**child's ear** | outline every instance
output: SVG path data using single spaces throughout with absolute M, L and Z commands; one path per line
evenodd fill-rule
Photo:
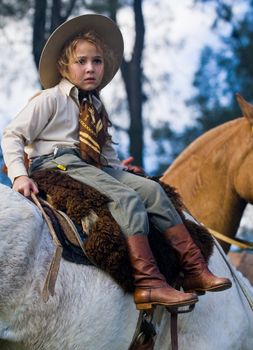
M 63 70 L 58 64 L 57 66 L 58 72 L 59 72 L 62 77 L 63 75 Z
M 67 78 L 68 74 L 68 72 L 66 71 L 68 71 L 67 67 L 63 68 L 58 66 L 58 70 L 60 74 L 63 78 Z

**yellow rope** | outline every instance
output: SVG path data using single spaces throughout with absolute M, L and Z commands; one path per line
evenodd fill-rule
M 221 240 L 227 243 L 234 245 L 243 249 L 253 249 L 253 242 L 245 241 L 247 240 L 237 239 L 233 239 L 222 234 L 216 231 L 209 228 L 207 228 L 210 233 L 216 238 Z

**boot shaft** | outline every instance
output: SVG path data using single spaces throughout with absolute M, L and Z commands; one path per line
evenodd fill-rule
M 154 257 L 150 248 L 147 236 L 141 235 L 135 235 L 127 238 L 127 243 L 130 260 L 132 264 L 135 284 L 134 300 L 136 304 L 137 309 L 149 309 L 153 307 L 153 305 L 164 305 L 167 307 L 179 307 L 196 303 L 198 299 L 195 293 L 185 293 L 177 290 L 168 285 L 164 277 L 160 272 L 158 268 Z
M 172 227 L 166 230 L 163 234 L 167 241 L 173 248 L 176 252 L 180 262 L 180 266 L 185 274 L 194 276 L 200 274 L 204 269 L 206 265 L 204 259 L 200 250 L 193 240 L 190 234 L 184 225 L 185 224 L 180 224 Z
M 186 228 L 183 224 L 180 224 L 168 229 L 164 233 L 164 235 L 169 244 L 173 247 L 179 257 L 181 266 L 184 273 L 184 277 L 183 286 L 184 290 L 193 291 L 203 292 L 208 291 L 219 291 L 227 289 L 231 287 L 231 282 L 228 278 L 218 277 L 216 276 L 209 270 L 200 250 L 193 240 L 191 236 Z
M 154 285 L 158 287 L 166 284 L 165 278 L 160 272 L 157 266 L 157 264 L 150 247 L 147 236 L 141 235 L 134 235 L 127 238 L 127 244 L 130 260 L 133 270 L 135 285 L 145 287 L 154 286 Z

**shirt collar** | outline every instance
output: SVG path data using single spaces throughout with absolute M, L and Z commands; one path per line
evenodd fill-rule
M 68 96 L 72 96 L 78 103 L 79 105 L 78 94 L 78 90 L 75 85 L 65 78 L 62 78 L 62 79 L 59 84 L 60 88 L 64 94 L 65 94 Z M 92 93 L 92 98 L 94 106 L 97 110 L 100 113 L 102 109 L 102 102 L 93 94 Z
M 94 107 L 95 107 L 99 114 L 101 112 L 102 108 L 102 103 L 100 99 L 98 98 L 93 94 L 92 93 L 92 98 Z
M 76 99 L 78 100 L 78 90 L 75 86 L 74 84 L 73 84 L 68 80 L 64 78 L 63 77 L 59 84 L 59 86 L 62 92 L 68 96 L 72 96 Z

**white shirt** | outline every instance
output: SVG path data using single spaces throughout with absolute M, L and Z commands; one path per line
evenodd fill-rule
M 78 91 L 76 87 L 66 79 L 62 79 L 60 83 L 54 87 L 40 92 L 32 98 L 21 112 L 12 121 L 4 130 L 1 146 L 5 163 L 8 169 L 8 175 L 13 183 L 16 176 L 27 175 L 27 171 L 24 165 L 24 151 L 28 154 L 28 158 L 32 158 L 52 153 L 58 147 L 79 147 L 79 110 Z M 123 168 L 116 151 L 109 140 L 102 149 L 102 155 L 106 160 L 108 165 L 118 168 Z

